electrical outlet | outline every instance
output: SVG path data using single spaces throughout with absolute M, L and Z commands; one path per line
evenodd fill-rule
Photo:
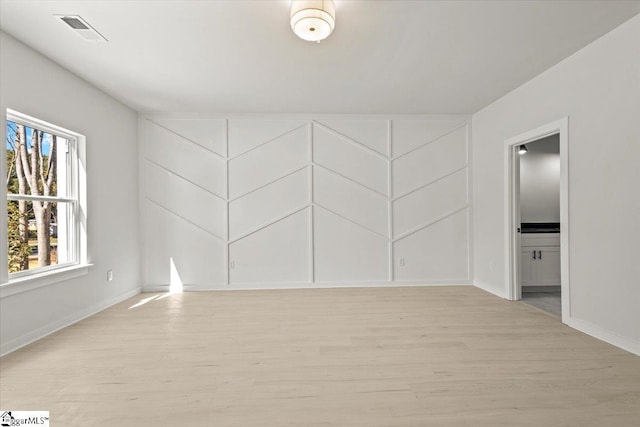
M 400 258 L 399 261 L 399 265 L 403 267 L 405 266 L 405 258 Z
M 109 282 L 113 281 L 113 272 L 112 270 L 108 270 L 107 273 L 107 282 Z

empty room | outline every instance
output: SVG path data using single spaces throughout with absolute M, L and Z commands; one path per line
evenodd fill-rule
M 0 126 L 6 138 L 0 165 L 6 191 L 0 191 L 0 418 L 1 425 L 84 426 L 438 426 L 640 426 L 640 0 L 581 1 L 221 0 L 0 0 Z

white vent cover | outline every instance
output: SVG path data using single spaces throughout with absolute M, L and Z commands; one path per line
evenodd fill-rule
M 90 25 L 81 17 L 77 15 L 53 15 L 59 19 L 68 26 L 76 33 L 84 39 L 90 41 L 100 42 L 104 42 L 109 41 Z

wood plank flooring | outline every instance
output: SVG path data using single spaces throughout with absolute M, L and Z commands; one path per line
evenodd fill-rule
M 474 287 L 455 287 L 320 289 L 183 293 L 161 298 L 144 293 L 0 359 L 0 407 L 4 410 L 50 410 L 52 426 L 429 426 L 433 425 L 512 426 L 640 426 L 640 358 L 562 325 L 558 320 L 524 304 L 501 300 Z

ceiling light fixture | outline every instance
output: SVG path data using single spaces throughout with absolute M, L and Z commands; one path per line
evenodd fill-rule
M 332 32 L 335 26 L 335 5 L 333 0 L 292 0 L 291 5 L 291 17 L 290 21 L 291 27 L 294 33 L 303 40 L 319 42 L 329 36 Z
M 526 154 L 528 152 L 528 148 L 527 150 L 526 145 L 525 146 L 524 144 L 519 146 L 519 151 L 517 152 L 521 155 Z

